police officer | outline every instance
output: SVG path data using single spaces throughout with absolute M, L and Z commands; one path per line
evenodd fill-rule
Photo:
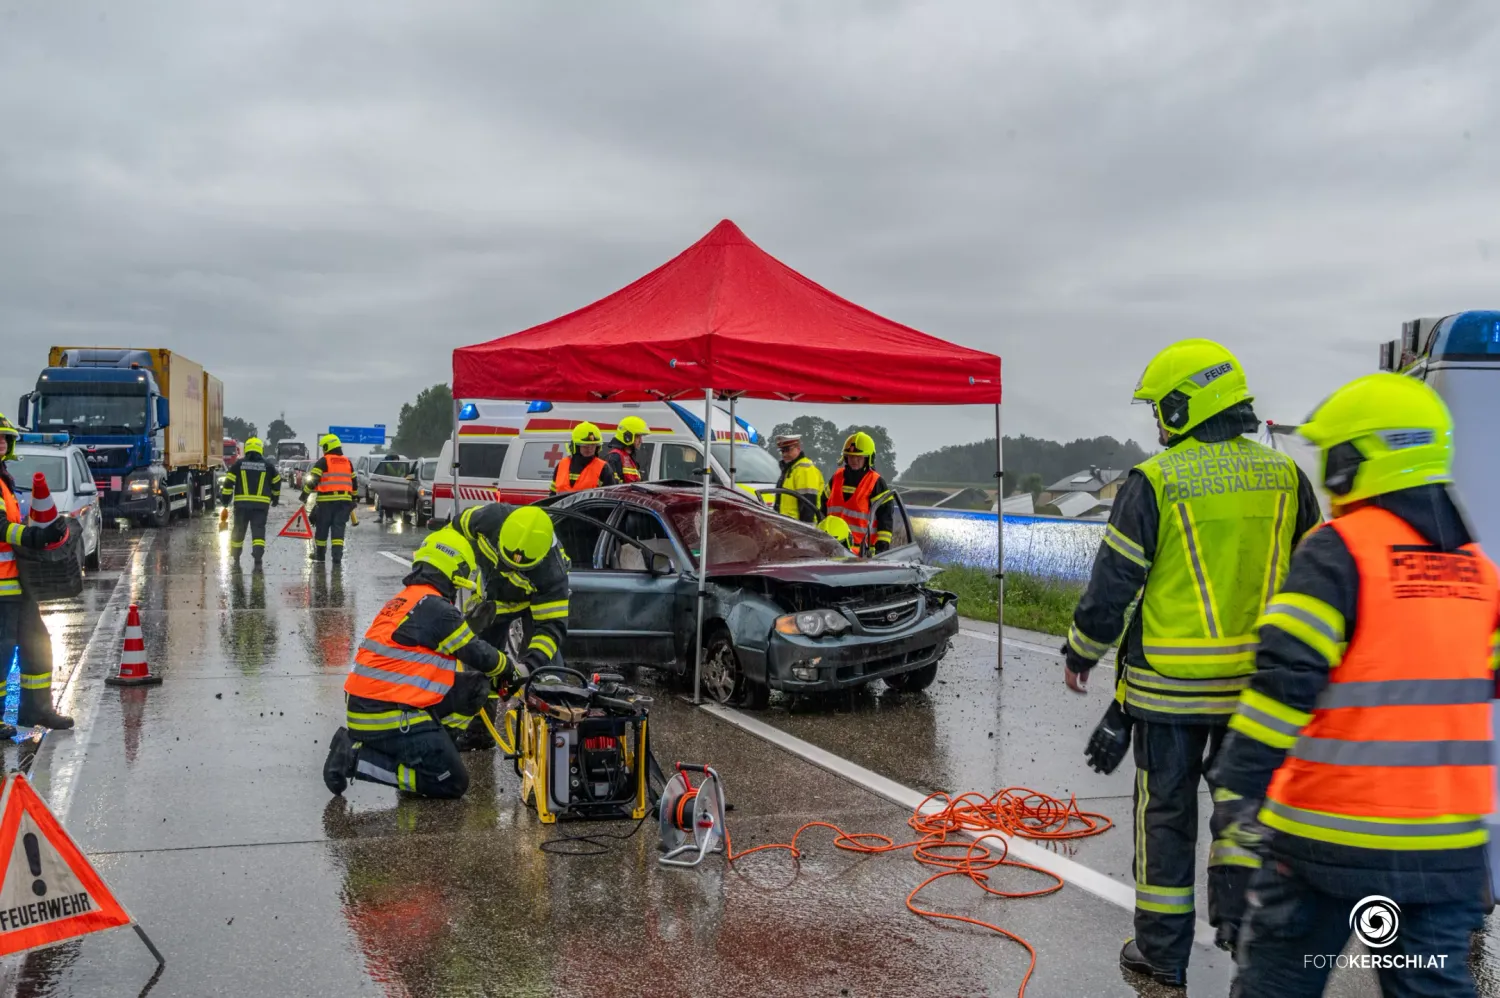
M 861 557 L 881 553 L 891 547 L 893 515 L 891 491 L 874 467 L 875 444 L 871 435 L 861 431 L 852 434 L 846 439 L 843 450 L 843 462 L 830 479 L 825 497 L 825 515 L 839 517 L 849 525 L 851 533 L 851 549 Z
M 1319 448 L 1335 518 L 1298 547 L 1283 585 L 1260 618 L 1256 667 L 1230 726 L 1213 778 L 1233 795 L 1216 803 L 1216 816 L 1239 845 L 1272 858 L 1253 877 L 1239 952 L 1238 994 L 1297 997 L 1322 995 L 1332 955 L 1342 952 L 1353 925 L 1384 954 L 1424 961 L 1415 967 L 1378 970 L 1384 995 L 1473 995 L 1475 986 L 1467 964 L 1470 932 L 1480 929 L 1489 895 L 1483 817 L 1494 808 L 1490 702 L 1500 655 L 1500 592 L 1495 565 L 1481 552 L 1450 495 L 1453 426 L 1446 406 L 1430 387 L 1412 378 L 1383 372 L 1359 378 L 1325 399 L 1298 431 Z
M 1243 436 L 1259 428 L 1242 366 L 1226 348 L 1209 340 L 1191 339 L 1168 346 L 1147 365 L 1133 396 L 1152 405 L 1164 450 L 1134 468 L 1117 495 L 1091 577 L 1064 646 L 1066 685 L 1082 694 L 1090 669 L 1124 631 L 1114 700 L 1086 750 L 1092 767 L 1107 773 L 1116 767 L 1135 736 L 1135 937 L 1121 949 L 1121 966 L 1173 986 L 1184 983 L 1195 922 L 1193 892 L 1200 782 L 1216 754 L 1254 662 L 1254 622 L 1284 576 L 1295 542 L 1319 520 L 1313 486 L 1288 457 Z M 1248 869 L 1219 849 L 1209 868 L 1209 916 L 1225 949 L 1234 937 Z M 1123 615 L 1139 591 L 1140 601 L 1127 631 Z
M 244 444 L 244 453 L 226 472 L 221 489 L 220 500 L 222 505 L 234 507 L 230 547 L 233 563 L 239 564 L 247 528 L 252 536 L 252 557 L 256 569 L 261 566 L 265 547 L 266 523 L 270 506 L 280 505 L 281 477 L 274 460 L 264 457 L 262 440 L 252 437 Z
M 649 426 L 641 417 L 631 415 L 623 418 L 618 425 L 613 438 L 605 454 L 605 459 L 618 481 L 627 485 L 642 480 L 643 472 L 637 461 L 637 450 L 641 441 L 648 434 Z
M 539 507 L 491 503 L 464 509 L 454 526 L 474 546 L 483 578 L 485 599 L 495 604 L 495 622 L 481 634 L 492 644 L 505 649 L 513 624 L 521 621 L 524 646 L 518 657 L 531 673 L 549 663 L 561 661 L 560 651 L 568 629 L 569 607 L 569 560 L 557 541 L 551 517 Z M 493 747 L 493 739 L 477 719 L 463 745 L 475 748 Z
M 355 478 L 352 464 L 342 451 L 341 440 L 330 432 L 321 437 L 319 441 L 323 456 L 304 474 L 301 497 L 304 504 L 309 493 L 317 493 L 313 516 L 315 544 L 310 558 L 323 562 L 331 545 L 333 565 L 341 564 L 346 529 L 355 505 Z
M 494 611 L 482 602 L 467 617 L 453 604 L 460 589 L 473 590 L 478 573 L 471 544 L 449 526 L 429 535 L 413 556 L 412 571 L 403 579 L 403 590 L 383 607 L 365 634 L 345 683 L 347 726 L 335 731 L 323 769 L 325 784 L 334 795 L 342 794 L 351 778 L 380 783 L 427 797 L 459 798 L 467 791 L 469 778 L 453 739 L 482 709 L 490 692 L 525 678 L 525 671 L 510 664 L 504 654 L 474 633 Z
M 53 729 L 73 728 L 73 720 L 54 711 L 52 699 L 52 645 L 37 602 L 24 592 L 16 559 L 16 548 L 39 549 L 63 540 L 69 527 L 67 518 L 59 516 L 44 527 L 28 526 L 22 517 L 8 463 L 14 459 L 19 430 L 0 413 L 0 672 L 0 700 L 7 692 L 9 664 L 15 651 L 19 646 L 21 695 L 17 721 L 23 728 L 38 725 Z M 11 737 L 16 729 L 0 720 L 0 737 Z
M 819 507 L 827 485 L 821 472 L 813 461 L 801 450 L 801 434 L 781 434 L 774 439 L 780 455 L 780 475 L 776 488 L 794 492 L 801 496 L 779 495 L 777 499 L 778 510 L 784 515 L 809 523 L 819 523 Z
M 603 440 L 601 432 L 592 422 L 581 422 L 572 429 L 568 459 L 559 462 L 551 489 L 552 493 L 579 491 L 618 484 L 619 479 L 611 465 L 598 454 Z

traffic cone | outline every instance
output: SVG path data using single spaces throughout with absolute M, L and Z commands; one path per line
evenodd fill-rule
M 118 676 L 106 677 L 105 681 L 107 685 L 132 687 L 161 684 L 162 676 L 151 674 L 146 658 L 138 605 L 130 604 L 125 633 L 123 651 Z
M 57 511 L 43 472 L 36 472 L 33 479 L 31 504 L 29 514 L 30 524 L 37 526 L 44 526 L 52 522 L 57 517 Z

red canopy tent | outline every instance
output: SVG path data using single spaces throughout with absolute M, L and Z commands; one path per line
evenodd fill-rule
M 714 398 L 750 397 L 814 403 L 910 404 L 986 404 L 995 405 L 998 477 L 1000 461 L 1001 360 L 998 356 L 952 344 L 868 311 L 804 277 L 758 247 L 731 221 L 724 220 L 678 256 L 620 290 L 567 315 L 498 339 L 457 349 L 453 352 L 453 393 L 456 413 L 461 398 L 566 401 L 651 401 L 704 393 L 707 408 Z M 699 638 L 706 577 L 706 549 L 700 553 Z M 709 477 L 705 474 L 703 546 L 708 544 Z M 1003 567 L 1003 527 L 997 504 L 997 526 Z

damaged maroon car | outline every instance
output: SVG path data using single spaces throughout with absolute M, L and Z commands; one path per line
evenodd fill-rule
M 771 690 L 806 693 L 857 688 L 877 679 L 896 691 L 916 691 L 930 685 L 958 627 L 954 595 L 926 586 L 935 570 L 921 564 L 903 511 L 898 510 L 894 549 L 876 559 L 857 559 L 820 530 L 778 514 L 739 490 L 714 488 L 709 506 L 708 583 L 705 625 L 704 694 L 719 702 L 763 707 Z M 568 661 L 609 666 L 648 665 L 692 681 L 701 493 L 698 485 L 672 482 L 629 485 L 556 496 L 541 503 L 554 514 L 558 536 L 572 563 L 569 633 L 563 654 Z

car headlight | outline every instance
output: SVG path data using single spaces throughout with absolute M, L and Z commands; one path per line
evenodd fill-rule
M 843 615 L 833 609 L 818 609 L 782 616 L 776 620 L 776 630 L 784 634 L 817 637 L 827 634 L 840 634 L 849 628 L 849 622 Z

